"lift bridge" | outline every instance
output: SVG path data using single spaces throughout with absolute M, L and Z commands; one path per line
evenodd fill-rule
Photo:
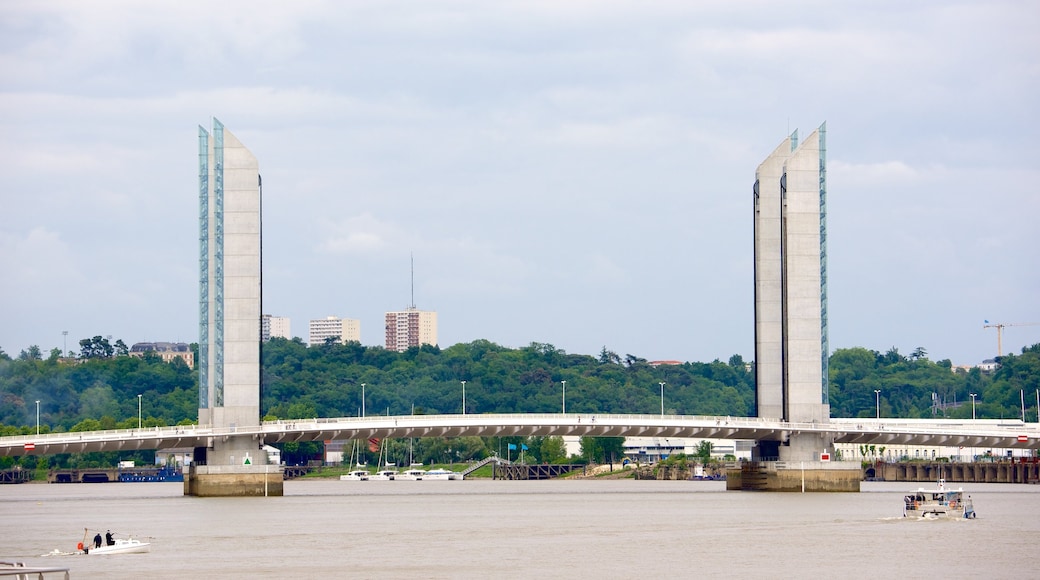
M 196 425 L 0 437 L 0 456 L 42 455 L 104 451 L 126 451 L 210 446 L 221 438 L 252 437 L 258 445 L 289 442 L 382 438 L 548 436 L 618 437 L 670 437 L 768 441 L 785 441 L 793 435 L 819 435 L 823 440 L 832 437 L 835 443 L 980 447 L 1040 450 L 1040 424 L 1015 420 L 886 419 L 836 418 L 824 423 L 799 423 L 752 417 L 580 414 L 474 414 L 377 416 L 267 421 L 252 427 L 201 428 Z

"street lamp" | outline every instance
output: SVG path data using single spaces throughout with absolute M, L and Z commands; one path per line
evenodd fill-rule
M 361 400 L 362 404 L 361 411 L 361 416 L 364 417 L 365 415 L 365 388 L 366 384 L 365 383 L 361 383 L 362 391 L 362 395 Z
M 667 383 L 663 382 L 660 382 L 659 385 L 660 385 L 661 405 L 661 415 L 663 418 L 664 414 L 664 396 L 663 391 L 664 385 Z
M 972 400 L 972 416 L 973 422 L 976 418 L 976 414 L 975 403 L 977 394 L 975 393 L 971 393 L 969 394 Z
M 566 380 L 562 380 L 562 413 L 566 415 Z
M 880 418 L 879 397 L 881 391 L 877 389 L 874 390 L 876 397 L 876 418 L 878 419 Z
M 138 394 L 137 396 L 139 404 L 139 429 L 143 428 L 142 427 L 142 394 Z
M 466 403 L 465 386 L 467 381 L 463 380 L 462 382 L 461 380 L 462 388 L 462 414 L 466 414 Z
M 40 401 L 36 399 L 36 434 L 39 435 L 40 433 Z
M 67 355 L 67 338 L 68 332 L 67 330 L 63 330 L 63 349 L 62 358 L 66 357 Z

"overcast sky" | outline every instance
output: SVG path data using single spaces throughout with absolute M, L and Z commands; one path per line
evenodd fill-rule
M 31 345 L 77 349 L 80 338 L 102 335 L 125 341 L 198 341 L 198 240 L 197 127 L 218 118 L 258 157 L 264 184 L 264 313 L 290 317 L 293 334 L 307 339 L 307 320 L 331 315 L 360 319 L 363 344 L 383 344 L 383 313 L 413 304 L 409 256 L 414 254 L 414 305 L 439 314 L 441 347 L 484 338 L 511 348 L 545 342 L 571 353 L 597 355 L 601 348 L 654 360 L 753 359 L 752 189 L 757 165 L 795 128 L 803 136 L 827 122 L 830 347 L 910 352 L 922 346 L 931 359 L 973 364 L 997 354 L 997 332 L 983 323 L 1040 323 L 1040 35 L 1040 4 L 1029 2 L 634 1 L 158 2 L 4 2 L 0 9 L 0 347 L 12 357 Z M 1039 325 L 1004 328 L 1004 353 L 1040 342 Z

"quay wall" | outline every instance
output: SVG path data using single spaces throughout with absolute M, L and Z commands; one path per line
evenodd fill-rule
M 935 462 L 906 462 L 888 463 L 880 462 L 864 468 L 863 479 L 871 480 L 901 482 L 936 482 L 940 477 L 949 482 L 988 483 L 1040 483 L 1040 463 L 1031 457 L 1031 461 L 1007 462 L 985 462 L 963 463 Z
M 693 466 L 663 465 L 641 465 L 634 470 L 634 479 L 667 480 L 723 479 L 725 476 L 725 466 L 708 466 L 703 468 L 703 476 L 697 477 Z

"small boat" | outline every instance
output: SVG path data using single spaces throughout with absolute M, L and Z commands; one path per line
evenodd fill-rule
M 131 537 L 124 539 L 120 538 L 114 539 L 114 543 L 95 548 L 89 548 L 85 552 L 89 555 L 108 555 L 117 554 L 148 553 L 150 550 L 150 543 L 140 541 Z
M 426 473 L 424 470 L 415 468 L 410 468 L 395 475 L 395 480 L 414 481 L 421 481 Z
M 345 475 L 341 475 L 340 478 L 341 481 L 365 481 L 369 480 L 370 476 L 369 472 L 366 470 L 354 470 Z
M 936 487 L 931 489 L 919 488 L 904 497 L 904 517 L 925 518 L 976 518 L 971 496 L 964 497 L 963 489 L 946 489 L 945 480 L 940 478 Z
M 423 477 L 424 480 L 462 480 L 463 477 L 460 473 L 440 468 L 435 468 L 426 472 Z

